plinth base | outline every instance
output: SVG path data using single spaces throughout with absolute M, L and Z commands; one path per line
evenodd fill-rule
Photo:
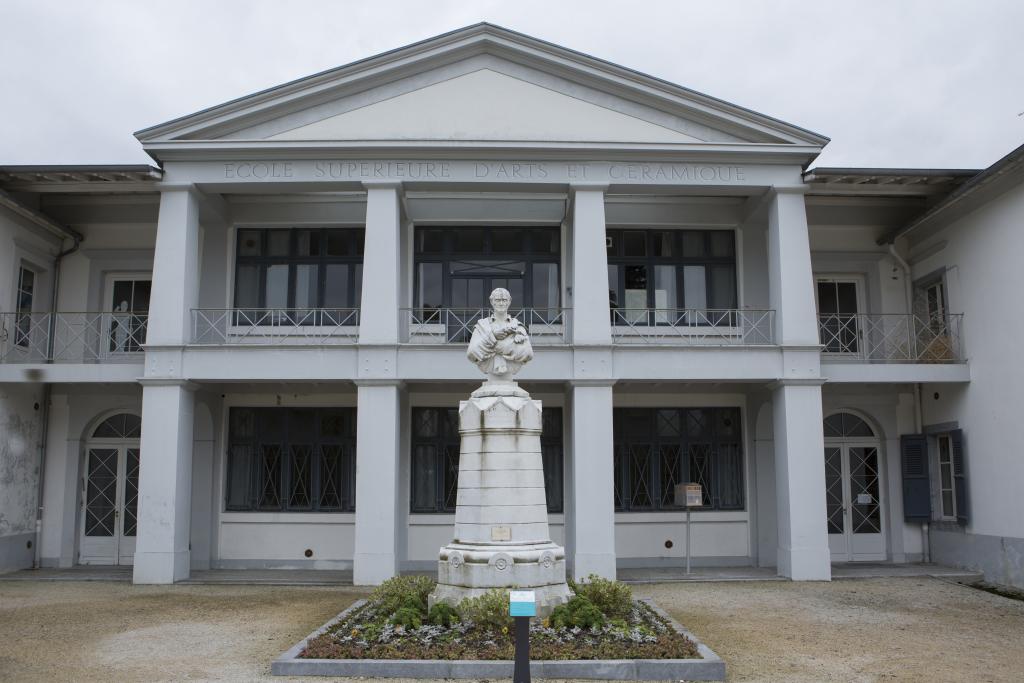
M 565 557 L 563 548 L 551 542 L 531 544 L 474 544 L 452 543 L 442 548 L 438 565 L 438 586 L 429 597 L 430 606 L 441 601 L 456 606 L 464 599 L 477 597 L 497 588 L 512 588 L 535 591 L 538 616 L 547 616 L 555 607 L 568 601 L 572 595 L 565 581 Z

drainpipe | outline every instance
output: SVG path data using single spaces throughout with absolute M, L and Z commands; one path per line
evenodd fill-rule
M 904 277 L 907 311 L 909 315 L 913 315 L 913 295 L 911 279 L 911 270 L 909 264 L 897 253 L 894 242 L 890 242 L 888 246 L 890 254 L 903 271 Z M 920 383 L 915 383 L 913 388 L 914 406 L 915 433 L 921 434 L 923 427 L 922 400 L 922 387 Z M 930 546 L 929 523 L 925 521 L 922 525 L 922 558 L 925 563 L 930 562 Z
M 39 569 L 41 565 L 41 549 L 42 523 L 44 507 L 43 502 L 45 479 L 46 454 L 48 435 L 50 406 L 52 391 L 52 383 L 44 382 L 41 406 L 41 433 L 39 439 L 37 505 L 35 528 L 34 557 L 33 567 Z M 68 249 L 58 253 L 53 262 L 53 282 L 50 306 L 50 318 L 48 328 L 47 350 L 45 362 L 51 364 L 55 345 L 56 317 L 60 279 L 60 268 L 63 258 L 78 250 L 84 237 L 79 233 L 68 230 L 74 244 Z

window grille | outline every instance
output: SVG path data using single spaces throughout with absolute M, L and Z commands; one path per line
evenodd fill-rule
M 230 414 L 227 481 L 225 496 L 227 511 L 353 511 L 355 504 L 355 408 L 285 408 L 232 408 Z
M 702 486 L 704 508 L 713 509 L 744 509 L 743 455 L 739 408 L 687 408 L 653 409 L 620 408 L 614 411 L 615 446 L 613 462 L 616 511 L 675 510 L 675 485 L 696 482 Z

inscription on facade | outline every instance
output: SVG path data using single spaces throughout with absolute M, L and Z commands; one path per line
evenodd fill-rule
M 223 178 L 236 181 L 313 180 L 346 180 L 357 181 L 379 179 L 402 180 L 503 181 L 536 181 L 554 183 L 588 182 L 674 184 L 719 184 L 742 183 L 748 181 L 744 167 L 728 165 L 674 163 L 641 163 L 506 161 L 355 160 L 297 160 L 293 161 L 250 161 L 223 163 Z

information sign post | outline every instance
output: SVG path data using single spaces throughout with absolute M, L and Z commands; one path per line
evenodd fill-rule
M 703 496 L 701 484 L 688 483 L 684 484 L 677 484 L 675 487 L 675 502 L 677 506 L 685 506 L 686 514 L 686 518 L 685 571 L 688 576 L 691 572 L 691 509 L 694 507 L 701 507 L 703 504 Z
M 510 591 L 509 596 L 510 603 L 509 612 L 515 622 L 515 645 L 513 683 L 530 683 L 529 626 L 530 618 L 536 616 L 535 591 Z

